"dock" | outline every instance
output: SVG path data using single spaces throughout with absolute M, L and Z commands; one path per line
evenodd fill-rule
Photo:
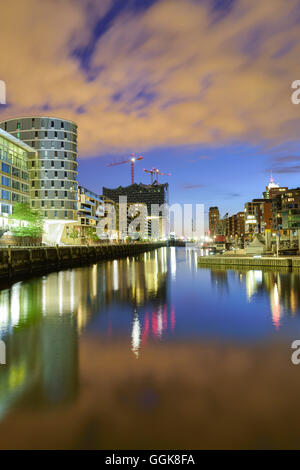
M 300 269 L 300 256 L 291 257 L 266 257 L 262 256 L 261 258 L 257 257 L 245 256 L 241 257 L 217 256 L 198 256 L 198 267 L 207 267 L 214 266 L 212 267 L 234 268 L 238 267 L 249 268 L 261 268 L 266 267 L 277 268 L 286 267 L 292 269 Z

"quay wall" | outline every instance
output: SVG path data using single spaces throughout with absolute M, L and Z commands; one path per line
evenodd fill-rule
M 9 247 L 0 249 L 0 279 L 5 279 L 13 277 L 20 277 L 20 275 L 29 275 L 33 273 L 37 273 L 41 274 L 52 271 L 83 265 L 87 265 L 95 262 L 121 258 L 129 256 L 133 256 L 165 246 L 167 244 L 162 242 L 155 243 L 145 243 L 93 246 L 82 246 L 30 247 Z
M 201 267 L 218 266 L 227 268 L 234 267 L 270 267 L 277 268 L 284 267 L 300 269 L 300 257 L 264 257 L 260 258 L 246 257 L 230 257 L 200 256 L 198 259 L 198 266 Z

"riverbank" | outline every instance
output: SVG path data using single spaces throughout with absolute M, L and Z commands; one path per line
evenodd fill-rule
M 223 256 L 199 256 L 198 259 L 198 266 L 203 267 L 211 266 L 230 267 L 245 267 L 249 268 L 254 267 L 266 267 L 279 268 L 284 267 L 292 269 L 300 269 L 300 256 L 290 257 L 264 257 L 258 258 L 247 256 L 242 257 L 238 257 L 232 256 L 233 257 Z
M 155 243 L 140 243 L 113 245 L 92 246 L 52 247 L 46 247 L 6 248 L 0 249 L 0 279 L 8 279 L 25 276 L 32 274 L 41 274 L 66 268 L 74 267 L 107 260 L 116 259 L 129 256 L 133 256 L 165 246 L 166 242 L 157 242 Z

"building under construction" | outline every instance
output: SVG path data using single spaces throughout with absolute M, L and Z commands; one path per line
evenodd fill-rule
M 116 203 L 120 202 L 120 197 L 127 197 L 127 202 L 128 206 L 135 204 L 144 204 L 147 208 L 148 230 L 148 237 L 151 233 L 153 238 L 163 238 L 167 229 L 167 224 L 165 224 L 162 216 L 157 224 L 157 216 L 155 222 L 157 228 L 154 231 L 154 225 L 152 225 L 152 205 L 155 204 L 159 206 L 169 203 L 169 187 L 168 183 L 161 184 L 156 182 L 155 183 L 148 185 L 142 183 L 138 184 L 135 183 L 127 187 L 119 186 L 118 188 L 112 189 L 103 187 L 103 195 Z

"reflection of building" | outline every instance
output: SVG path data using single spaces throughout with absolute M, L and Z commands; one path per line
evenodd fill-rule
M 6 366 L 1 366 L 0 385 L 0 419 L 16 402 L 25 396 L 24 405 L 34 402 L 36 406 L 55 404 L 75 399 L 78 388 L 78 335 L 89 323 L 95 331 L 106 336 L 107 332 L 127 335 L 130 330 L 133 351 L 137 352 L 150 337 L 159 338 L 168 333 L 172 333 L 175 327 L 175 310 L 168 305 L 167 288 L 168 262 L 166 247 L 154 251 L 145 253 L 137 257 L 110 261 L 78 269 L 63 271 L 27 281 L 16 283 L 11 288 L 0 291 L 0 338 L 4 340 L 7 346 L 8 360 Z M 110 308 L 114 308 L 120 306 L 121 316 L 112 315 Z
M 6 217 L 7 215 L 12 213 L 12 205 L 18 202 L 25 203 L 29 203 L 29 182 L 28 161 L 29 155 L 34 155 L 34 149 L 33 149 L 8 133 L 0 129 L 0 204 L 0 215 Z M 1 217 L 2 227 L 5 221 Z

